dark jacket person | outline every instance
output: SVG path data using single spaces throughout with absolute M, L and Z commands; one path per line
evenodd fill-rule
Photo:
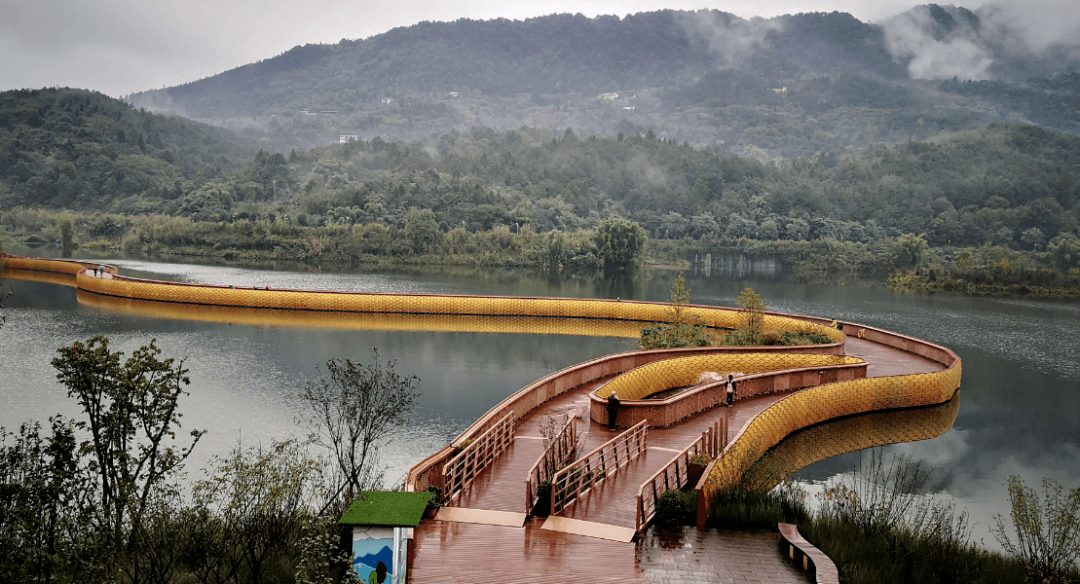
M 613 391 L 609 396 L 607 406 L 609 430 L 613 430 L 616 428 L 616 424 L 620 401 L 616 393 Z

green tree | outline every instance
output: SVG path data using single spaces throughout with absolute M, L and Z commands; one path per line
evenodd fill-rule
M 1044 478 L 1042 499 L 1033 489 L 1027 488 L 1019 476 L 1013 475 L 1007 479 L 1014 539 L 1001 514 L 995 517 L 995 528 L 991 531 L 1007 552 L 1022 560 L 1033 571 L 1031 582 L 1065 582 L 1068 572 L 1077 570 L 1080 559 L 1080 487 L 1067 492 L 1057 481 Z
M 896 259 L 894 267 L 900 270 L 909 269 L 917 267 L 921 261 L 924 254 L 928 248 L 924 235 L 914 235 L 910 233 L 905 233 L 896 239 Z
M 60 228 L 62 248 L 62 253 L 63 257 L 70 257 L 74 250 L 73 230 L 74 231 L 72 219 L 65 215 L 60 219 Z
M 693 346 L 706 346 L 710 344 L 704 323 L 698 318 L 688 318 L 684 311 L 689 302 L 690 290 L 685 285 L 685 279 L 680 272 L 671 288 L 671 317 L 669 322 L 662 325 L 641 328 L 640 344 L 643 349 L 675 348 Z
M 1080 238 L 1071 233 L 1063 233 L 1052 239 L 1048 247 L 1048 251 L 1055 265 L 1063 271 L 1067 271 L 1073 268 L 1080 267 Z
M 193 489 L 196 508 L 218 525 L 204 534 L 205 547 L 188 550 L 196 572 L 214 575 L 205 582 L 223 582 L 246 581 L 255 584 L 273 580 L 271 572 L 278 573 L 274 566 L 287 566 L 288 576 L 292 577 L 300 551 L 297 545 L 304 533 L 317 520 L 311 504 L 326 495 L 321 493 L 320 464 L 307 451 L 306 445 L 294 440 L 274 441 L 268 449 L 260 445 L 248 449 L 238 446 L 225 458 L 216 458 L 212 474 L 208 479 L 198 482 Z
M 93 486 L 85 469 L 79 465 L 77 442 L 70 422 L 58 417 L 50 419 L 52 434 L 43 438 L 40 424 L 23 424 L 17 433 L 9 433 L 0 427 L 0 549 L 4 549 L 3 560 L 0 564 L 0 581 L 47 583 L 54 581 L 71 581 L 79 572 L 86 573 L 81 565 L 87 558 L 86 550 L 88 514 L 92 509 Z
M 594 239 L 599 251 L 605 270 L 609 272 L 627 270 L 636 266 L 640 260 L 647 236 L 645 231 L 638 223 L 619 217 L 612 217 L 605 220 L 598 226 Z
M 128 360 L 121 362 L 122 353 L 109 351 L 109 340 L 101 335 L 58 350 L 60 356 L 52 361 L 58 379 L 81 406 L 86 419 L 77 423 L 78 428 L 89 432 L 91 438 L 80 445 L 80 453 L 90 457 L 89 468 L 97 483 L 99 526 L 106 534 L 108 544 L 116 550 L 124 549 L 126 535 L 139 529 L 144 515 L 156 496 L 171 486 L 169 482 L 179 471 L 204 432 L 192 429 L 187 446 L 174 445 L 176 433 L 180 426 L 179 399 L 189 381 L 186 368 L 172 359 L 159 360 L 161 351 L 153 342 L 136 350 Z
M 764 312 L 766 308 L 766 301 L 761 298 L 752 288 L 747 288 L 736 298 L 736 304 L 745 314 L 744 321 L 742 329 L 749 338 L 749 339 L 755 345 L 761 337 L 764 318 Z
M 411 206 L 405 215 L 405 222 L 404 233 L 411 243 L 414 252 L 421 253 L 427 250 L 429 246 L 437 244 L 441 235 L 434 212 L 429 208 L 421 209 Z

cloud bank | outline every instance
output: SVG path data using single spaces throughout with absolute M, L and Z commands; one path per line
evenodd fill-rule
M 1001 2 L 982 6 L 973 11 L 954 6 L 923 5 L 881 22 L 888 48 L 896 62 L 906 65 L 910 76 L 917 79 L 940 79 L 983 80 L 996 79 L 1022 81 L 1032 76 L 1047 76 L 1060 72 L 1075 71 L 1080 65 L 1080 44 L 1074 32 L 1080 27 L 1080 5 L 1073 0 L 1039 0 L 1032 2 Z

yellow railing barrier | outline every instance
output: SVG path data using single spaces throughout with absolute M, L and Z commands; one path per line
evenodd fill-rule
M 698 492 L 698 526 L 703 527 L 708 506 L 718 494 L 735 488 L 749 468 L 771 448 L 778 444 L 791 433 L 835 418 L 874 411 L 915 407 L 944 403 L 953 397 L 960 384 L 962 369 L 960 361 L 951 351 L 944 350 L 954 358 L 948 369 L 939 372 L 886 377 L 876 377 L 828 384 L 795 393 L 773 404 L 746 423 L 737 436 L 714 463 L 707 480 Z
M 241 287 L 168 282 L 118 276 L 110 267 L 108 277 L 97 277 L 86 270 L 100 265 L 86 262 L 30 258 L 2 254 L 0 260 L 7 268 L 72 273 L 76 275 L 76 287 L 84 291 L 115 298 L 213 306 L 319 311 L 400 314 L 444 314 L 486 316 L 526 316 L 634 321 L 644 323 L 664 322 L 670 319 L 669 303 L 591 299 L 415 294 L 396 294 L 302 290 L 278 290 L 265 286 Z M 687 316 L 698 317 L 710 328 L 737 329 L 745 319 L 745 312 L 730 308 L 690 305 L 685 310 Z M 799 328 L 827 335 L 839 343 L 843 338 L 842 332 L 816 323 L 769 314 L 764 322 L 766 328 L 790 329 Z

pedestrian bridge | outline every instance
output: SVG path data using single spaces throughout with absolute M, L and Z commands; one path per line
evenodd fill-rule
M 450 500 L 436 519 L 419 525 L 410 556 L 410 582 L 467 581 L 578 581 L 586 569 L 591 581 L 642 581 L 631 541 L 651 523 L 659 495 L 671 488 L 694 488 L 698 498 L 698 524 L 703 526 L 705 509 L 713 498 L 743 481 L 751 467 L 792 435 L 810 433 L 830 422 L 951 403 L 961 383 L 961 360 L 947 348 L 885 330 L 809 316 L 768 313 L 765 329 L 812 331 L 830 337 L 832 344 L 795 347 L 725 347 L 638 351 L 601 357 L 551 374 L 509 395 L 451 442 L 410 469 L 404 489 L 440 488 Z M 115 310 L 184 319 L 311 326 L 579 334 L 636 337 L 642 325 L 669 319 L 670 304 L 611 300 L 477 296 L 379 294 L 203 285 L 122 277 L 115 268 L 91 263 L 0 255 L 7 277 L 47 280 L 76 287 L 79 301 Z M 885 433 L 855 424 L 857 437 L 847 441 L 811 440 L 798 456 L 774 455 L 772 465 L 790 471 L 793 464 L 877 444 L 933 437 L 952 427 L 956 405 L 926 416 L 906 416 L 906 430 Z M 737 329 L 743 314 L 732 308 L 692 305 L 684 311 L 714 329 Z M 737 372 L 737 400 L 724 407 L 723 381 L 697 383 L 705 371 L 724 377 Z M 623 398 L 614 432 L 602 423 L 606 396 L 614 389 Z M 696 453 L 714 459 L 702 470 L 689 464 Z M 663 399 L 649 399 L 660 391 L 679 390 Z M 747 484 L 768 487 L 760 476 Z

